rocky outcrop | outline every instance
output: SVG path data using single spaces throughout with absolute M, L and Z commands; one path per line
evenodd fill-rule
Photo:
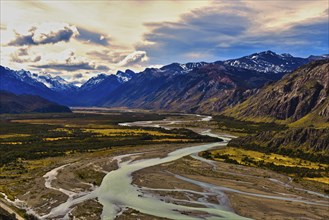
M 270 85 L 260 90 L 260 91 L 257 95 L 253 96 L 244 103 L 226 111 L 225 114 L 229 116 L 235 116 L 243 119 L 254 118 L 270 117 L 274 119 L 295 121 L 300 119 L 310 113 L 315 111 L 318 116 L 328 117 L 329 101 L 328 103 L 329 87 L 329 60 L 313 61 L 311 63 L 301 67 L 292 73 L 287 75 L 277 82 Z

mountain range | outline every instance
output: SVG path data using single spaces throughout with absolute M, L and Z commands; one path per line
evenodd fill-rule
M 198 62 L 182 64 L 174 63 L 158 68 L 146 68 L 143 72 L 136 73 L 130 70 L 122 71 L 110 75 L 102 74 L 91 78 L 80 87 L 66 81 L 58 75 L 54 77 L 48 74 L 34 74 L 24 70 L 15 71 L 5 67 L 0 66 L 0 89 L 17 94 L 27 94 L 38 95 L 51 101 L 70 106 L 99 106 L 156 109 L 163 109 L 169 111 L 214 113 L 242 102 L 252 95 L 256 93 L 264 86 L 280 79 L 297 68 L 313 60 L 324 59 L 329 56 L 311 56 L 307 58 L 294 57 L 289 54 L 277 54 L 271 51 L 264 51 L 239 58 L 223 61 L 217 61 L 212 63 Z
M 183 112 L 193 112 L 213 114 L 217 113 L 240 120 L 258 122 L 273 122 L 285 125 L 287 129 L 280 131 L 262 131 L 254 135 L 249 135 L 232 140 L 229 145 L 285 154 L 304 158 L 316 161 L 327 161 L 329 157 L 329 56 L 311 56 L 307 58 L 294 57 L 288 54 L 277 54 L 271 51 L 265 51 L 233 60 L 217 61 L 212 63 L 200 62 L 182 64 L 174 63 L 158 68 L 147 68 L 139 74 L 129 70 L 110 75 L 101 74 L 91 78 L 79 88 L 57 76 L 31 74 L 25 70 L 15 71 L 0 66 L 0 89 L 10 91 L 17 94 L 28 94 L 39 95 L 52 101 L 72 106 L 97 106 L 139 108 Z M 1 92 L 1 111 L 10 113 L 47 111 L 54 109 L 53 103 L 49 103 L 41 98 L 28 95 L 17 95 Z

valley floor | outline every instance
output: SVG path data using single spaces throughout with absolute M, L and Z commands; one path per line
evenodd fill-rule
M 163 203 L 175 204 L 180 208 L 184 206 L 221 210 L 235 213 L 239 216 L 256 219 L 329 219 L 329 196 L 322 191 L 329 185 L 313 181 L 304 181 L 296 182 L 290 177 L 270 170 L 210 160 L 200 157 L 202 153 L 195 153 L 175 160 L 148 167 L 132 173 L 132 185 L 138 187 L 140 198 L 151 198 Z M 164 138 L 167 134 L 160 130 L 151 130 L 156 137 L 147 145 L 141 143 L 130 147 L 124 146 L 98 149 L 87 151 L 68 153 L 64 155 L 37 159 L 22 159 L 13 166 L 3 166 L 0 182 L 2 197 L 0 194 L 0 202 L 12 207 L 19 215 L 24 215 L 23 209 L 30 213 L 45 219 L 100 219 L 103 212 L 101 203 L 94 197 L 87 197 L 97 190 L 108 173 L 119 169 L 127 161 L 131 159 L 132 163 L 153 158 L 164 158 L 171 152 L 182 148 L 200 145 L 200 141 L 191 141 L 193 136 L 183 138 L 172 135 Z M 189 126 L 191 120 L 197 121 L 194 125 L 194 130 L 202 133 L 214 128 L 212 123 L 204 117 L 192 115 L 173 116 L 157 123 L 148 122 L 139 124 L 139 126 L 170 127 L 180 127 Z M 132 207 L 126 207 L 118 212 L 116 219 L 166 219 L 163 217 L 158 217 L 138 211 Z M 192 210 L 180 211 L 185 218 L 201 217 L 206 218 L 210 217 L 209 212 Z M 112 127 L 102 127 L 98 124 L 98 128 L 106 129 L 100 138 L 108 137 L 114 132 Z M 217 153 L 227 149 L 224 145 L 216 148 Z M 133 130 L 124 131 L 136 135 L 137 131 Z M 16 171 L 26 170 L 20 174 Z M 115 130 L 115 135 L 121 132 Z M 71 204 L 64 207 L 63 204 Z

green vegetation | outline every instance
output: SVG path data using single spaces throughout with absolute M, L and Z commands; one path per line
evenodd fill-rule
M 260 131 L 281 131 L 286 129 L 288 128 L 284 125 L 279 124 L 271 122 L 272 123 L 260 122 L 251 122 L 243 121 L 230 117 L 229 117 L 222 115 L 218 115 L 213 117 L 213 120 L 215 120 L 217 124 L 219 130 L 225 132 L 239 134 L 239 135 L 254 134 Z
M 329 184 L 329 156 L 327 146 L 329 134 L 327 128 L 320 129 L 312 128 L 289 128 L 286 125 L 274 123 L 242 121 L 234 118 L 220 115 L 214 117 L 219 130 L 224 132 L 238 135 L 239 137 L 230 141 L 227 149 L 218 151 L 216 150 L 203 152 L 202 156 L 209 159 L 224 161 L 228 163 L 259 167 L 268 169 L 287 174 L 296 177 L 320 182 Z
M 325 163 L 315 162 L 298 158 L 291 157 L 273 153 L 263 153 L 258 151 L 252 150 L 241 149 L 241 148 L 230 147 L 223 149 L 203 152 L 202 156 L 206 158 L 221 161 L 228 163 L 264 168 L 283 173 L 287 174 L 296 178 L 306 178 L 310 180 L 313 180 L 326 183 L 329 181 L 329 164 Z
M 81 114 L 36 114 L 14 115 L 2 115 L 0 123 L 0 165 L 1 169 L 5 169 L 4 165 L 12 163 L 17 163 L 19 159 L 30 160 L 61 156 L 78 152 L 89 152 L 101 149 L 109 149 L 118 147 L 144 145 L 150 145 L 156 143 L 172 143 L 203 142 L 216 141 L 216 139 L 200 135 L 185 129 L 179 129 L 167 130 L 159 128 L 134 128 L 118 126 L 118 122 L 124 122 L 144 120 L 159 120 L 165 117 L 162 115 L 151 113 L 113 113 L 105 115 Z

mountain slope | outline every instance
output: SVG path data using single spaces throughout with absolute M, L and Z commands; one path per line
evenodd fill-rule
M 0 90 L 5 90 L 17 94 L 26 94 L 37 95 L 49 100 L 59 103 L 68 105 L 72 101 L 69 96 L 62 94 L 57 91 L 53 91 L 41 82 L 35 79 L 29 71 L 19 70 L 21 71 L 16 71 L 0 66 Z
M 329 60 L 320 60 L 301 67 L 291 74 L 286 76 L 277 82 L 270 85 L 263 89 L 256 95 L 247 100 L 243 103 L 225 111 L 223 114 L 245 120 L 287 120 L 287 122 L 293 122 L 301 119 L 304 117 L 309 117 L 313 118 L 318 117 L 322 121 L 329 122 L 329 102 L 328 98 L 329 90 Z
M 226 66 L 219 62 L 215 63 L 209 64 L 204 63 L 188 70 L 188 71 L 179 64 L 172 64 L 159 69 L 150 68 L 138 74 L 130 81 L 120 86 L 104 99 L 103 106 L 116 107 L 124 107 L 154 109 L 160 109 L 173 111 L 198 112 L 218 112 L 230 105 L 234 105 L 247 97 L 254 92 L 255 89 L 259 88 L 269 81 L 277 80 L 283 75 L 277 74 L 265 74 L 255 71 L 247 70 L 229 66 Z
M 291 74 L 276 82 L 261 89 L 260 92 L 247 99 L 246 101 L 223 112 L 224 115 L 237 118 L 241 120 L 258 121 L 274 121 L 287 124 L 289 129 L 282 131 L 264 131 L 257 134 L 244 137 L 240 137 L 231 141 L 228 145 L 267 152 L 274 152 L 315 161 L 321 161 L 328 160 L 329 156 L 329 60 L 318 60 L 310 63 L 301 67 Z
M 79 106 L 93 106 L 98 105 L 98 104 L 102 98 L 110 93 L 124 83 L 124 82 L 120 80 L 120 78 L 115 75 L 110 75 L 100 74 L 100 75 L 93 77 L 90 79 L 84 84 L 75 92 L 71 93 L 71 95 L 73 99 L 72 105 Z
M 68 107 L 56 104 L 38 96 L 28 95 L 15 95 L 15 94 L 3 91 L 0 91 L 0 113 L 25 113 L 38 112 L 42 113 L 53 112 L 71 112 L 71 111 Z
M 49 74 L 40 75 L 36 74 L 32 74 L 32 77 L 39 82 L 43 83 L 45 85 L 50 89 L 54 91 L 61 92 L 67 92 L 74 91 L 78 89 L 78 87 L 73 84 L 68 82 L 59 76 L 56 76 L 54 77 Z

